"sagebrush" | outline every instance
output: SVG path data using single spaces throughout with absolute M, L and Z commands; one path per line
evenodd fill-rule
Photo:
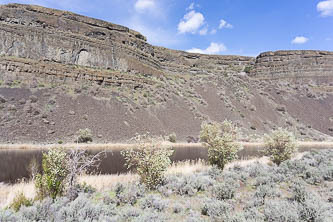
M 32 206 L 21 206 L 17 213 L 12 208 L 0 210 L 0 221 L 157 221 L 185 221 L 198 222 L 209 221 L 252 222 L 256 221 L 299 222 L 319 221 L 326 222 L 331 222 L 333 217 L 333 186 L 332 182 L 333 164 L 333 150 L 326 150 L 322 151 L 310 152 L 299 159 L 286 160 L 279 165 L 256 162 L 248 165 L 236 165 L 223 171 L 215 167 L 206 168 L 189 174 L 166 174 L 164 183 L 155 190 L 147 190 L 146 186 L 136 181 L 129 183 L 120 183 L 107 190 L 93 193 L 85 189 L 80 190 L 78 197 L 72 201 L 66 197 L 48 198 L 38 201 L 34 201 Z M 307 174 L 311 168 L 321 169 L 314 174 Z M 319 178 L 317 185 L 312 177 Z

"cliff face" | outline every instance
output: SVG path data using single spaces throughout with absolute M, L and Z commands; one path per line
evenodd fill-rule
M 161 50 L 161 48 L 156 48 L 148 44 L 145 37 L 139 33 L 122 26 L 95 19 L 82 16 L 69 12 L 28 5 L 11 4 L 0 6 L 0 36 L 1 40 L 0 47 L 0 55 L 14 56 L 38 60 L 44 60 L 67 64 L 74 64 L 84 66 L 95 67 L 125 71 L 145 72 L 151 74 L 157 74 L 161 72 L 161 68 L 164 62 L 173 63 L 183 69 L 193 65 L 196 61 L 192 62 L 203 57 L 202 64 L 206 64 L 204 60 L 209 59 L 209 56 L 191 55 L 188 53 L 169 50 Z M 215 60 L 221 61 L 220 64 L 231 63 L 241 61 L 246 63 L 253 58 L 235 56 L 231 57 L 220 56 L 215 56 Z M 174 70 L 178 72 L 179 68 Z
M 257 58 L 238 56 L 195 54 L 153 46 L 147 43 L 145 37 L 139 33 L 122 26 L 68 12 L 28 5 L 11 4 L 0 6 L 0 142 L 56 142 L 60 140 L 70 142 L 74 140 L 79 129 L 90 128 L 94 135 L 94 141 L 107 142 L 123 142 L 138 133 L 150 132 L 164 135 L 175 132 L 180 141 L 195 141 L 200 129 L 202 121 L 222 121 L 229 118 L 238 125 L 242 132 L 244 140 L 250 140 L 252 134 L 261 134 L 279 126 L 288 128 L 293 131 L 301 138 L 321 140 L 333 134 L 333 52 L 313 51 L 283 51 L 262 53 Z
M 45 60 L 68 64 L 72 64 L 109 69 L 128 70 L 136 67 L 130 67 L 136 65 L 139 70 L 146 64 L 154 68 L 158 68 L 157 61 L 152 57 L 153 51 L 153 47 L 146 43 L 146 38 L 139 33 L 125 27 L 78 15 L 68 12 L 44 8 L 37 6 L 12 4 L 0 6 L 0 23 L 1 21 L 0 36 L 1 40 L 0 47 L 0 54 L 20 57 L 38 60 Z M 139 60 L 142 64 L 138 63 L 130 64 L 130 60 Z
M 302 51 L 286 51 L 266 52 L 259 55 L 256 59 L 255 65 L 252 71 L 252 75 L 258 77 L 266 78 L 270 78 L 277 79 L 275 78 L 301 77 L 333 77 L 333 52 L 326 51 L 304 50 Z

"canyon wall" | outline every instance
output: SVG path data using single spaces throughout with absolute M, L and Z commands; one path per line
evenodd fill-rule
M 36 6 L 16 4 L 0 5 L 0 55 L 10 56 L 61 63 L 138 73 L 150 74 L 173 73 L 188 73 L 197 74 L 222 73 L 227 69 L 233 68 L 239 73 L 247 67 L 247 71 L 252 76 L 263 78 L 269 78 L 325 76 L 333 76 L 333 52 L 321 51 L 286 51 L 266 52 L 261 54 L 256 58 L 239 56 L 206 55 L 190 53 L 153 46 L 147 43 L 146 37 L 137 32 L 126 27 L 68 12 Z
M 66 64 L 74 64 L 82 66 L 96 67 L 131 72 L 135 72 L 149 74 L 160 74 L 164 71 L 181 73 L 187 72 L 192 68 L 204 70 L 209 66 L 239 65 L 243 66 L 253 63 L 254 59 L 249 57 L 235 56 L 213 56 L 194 54 L 157 47 L 152 46 L 146 42 L 146 37 L 135 31 L 122 26 L 91 18 L 86 17 L 69 12 L 28 5 L 14 4 L 0 6 L 0 55 L 13 56 L 38 60 L 43 60 Z
M 251 71 L 251 75 L 258 77 L 275 79 L 279 78 L 292 77 L 296 78 L 301 77 L 333 77 L 333 52 L 326 51 L 304 50 L 296 50 L 292 51 L 283 51 L 269 52 L 261 53 L 256 59 L 254 67 Z
M 73 142 L 79 129 L 91 128 L 96 142 L 125 142 L 137 133 L 151 132 L 157 135 L 167 135 L 174 132 L 180 141 L 197 142 L 201 124 L 204 120 L 221 122 L 227 119 L 234 121 L 240 129 L 243 140 L 251 140 L 253 134 L 262 134 L 278 127 L 288 128 L 304 139 L 324 140 L 328 135 L 333 136 L 333 52 L 317 51 L 282 51 L 261 53 L 257 58 L 233 55 L 206 55 L 175 50 L 150 45 L 143 35 L 126 27 L 68 12 L 36 6 L 17 4 L 0 5 L 0 142 Z

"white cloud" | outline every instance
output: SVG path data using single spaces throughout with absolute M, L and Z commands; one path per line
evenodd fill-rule
M 233 27 L 233 25 L 232 25 L 223 19 L 220 20 L 219 29 L 227 28 L 228 29 L 232 29 Z
M 227 50 L 227 49 L 225 45 L 221 43 L 217 43 L 211 42 L 210 46 L 206 49 L 203 49 L 193 48 L 189 50 L 186 51 L 192 53 L 209 54 L 218 54 Z
M 217 33 L 217 30 L 216 29 L 212 29 L 210 33 L 211 34 L 213 35 Z
M 155 0 L 137 0 L 134 7 L 135 7 L 136 11 L 141 12 L 146 11 L 144 10 L 149 10 L 154 9 L 155 5 Z
M 186 14 L 185 14 L 183 18 L 178 25 L 178 29 L 179 33 L 185 33 L 189 32 L 193 34 L 195 34 L 204 23 L 205 19 L 203 15 L 203 14 L 200 13 L 193 10 Z
M 295 37 L 292 41 L 292 44 L 303 44 L 309 41 L 309 39 L 303 36 L 299 36 Z
M 326 0 L 324 1 L 320 1 L 317 5 L 317 10 L 322 14 L 320 15 L 325 17 L 328 16 L 333 16 L 333 0 Z

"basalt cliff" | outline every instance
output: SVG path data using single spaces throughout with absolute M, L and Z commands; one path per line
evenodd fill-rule
M 33 142 L 37 143 L 58 142 L 73 142 L 79 129 L 91 128 L 95 142 L 124 142 L 138 133 L 151 132 L 157 135 L 166 135 L 175 132 L 179 141 L 196 142 L 202 121 L 221 121 L 231 118 L 241 130 L 243 140 L 252 140 L 277 127 L 285 127 L 294 132 L 300 139 L 323 140 L 333 135 L 333 52 L 323 51 L 279 51 L 262 53 L 257 58 L 240 56 L 210 55 L 194 54 L 150 45 L 142 34 L 122 26 L 68 12 L 29 5 L 9 4 L 0 6 L 0 142 Z

